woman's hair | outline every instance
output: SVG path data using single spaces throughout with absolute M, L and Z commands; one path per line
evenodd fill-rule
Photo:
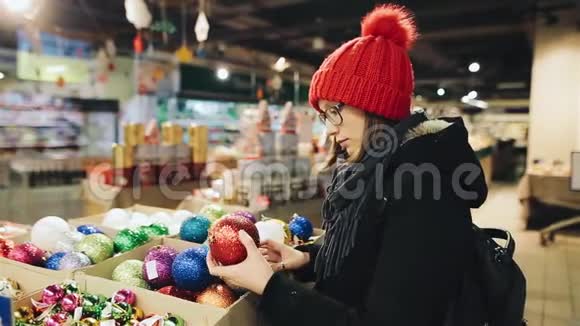
M 363 137 L 363 142 L 362 146 L 355 155 L 346 158 L 346 163 L 357 163 L 361 161 L 365 154 L 365 150 L 373 147 L 377 142 L 381 142 L 387 139 L 377 139 L 385 137 L 385 126 L 392 127 L 398 122 L 380 116 L 365 112 L 365 134 Z M 329 154 L 323 166 L 323 169 L 330 169 L 337 161 L 339 155 L 344 152 L 333 137 L 329 150 Z

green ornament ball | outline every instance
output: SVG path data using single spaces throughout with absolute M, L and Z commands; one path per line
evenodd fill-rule
M 160 237 L 164 236 L 169 235 L 169 231 L 168 227 L 162 224 L 154 224 L 147 226 L 143 226 L 139 228 L 141 230 L 151 238 L 154 237 Z
M 120 231 L 115 237 L 114 242 L 114 248 L 115 252 L 126 252 L 134 249 L 148 242 L 151 238 L 141 229 L 125 229 Z
M 121 282 L 127 285 L 130 285 L 147 289 L 149 289 L 147 282 L 143 278 L 143 261 L 133 259 L 125 261 L 120 264 L 113 270 L 112 277 L 113 280 Z
M 220 205 L 214 204 L 207 204 L 200 210 L 199 214 L 200 214 L 209 218 L 212 223 L 214 222 L 223 216 L 227 214 L 227 212 Z
M 113 241 L 107 235 L 95 233 L 84 237 L 81 241 L 76 244 L 75 249 L 77 251 L 83 253 L 90 258 L 93 264 L 99 263 L 113 256 L 114 252 L 114 245 Z

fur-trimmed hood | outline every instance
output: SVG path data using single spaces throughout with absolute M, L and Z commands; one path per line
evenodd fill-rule
M 422 122 L 418 126 L 407 131 L 402 140 L 401 148 L 397 154 L 394 165 L 399 166 L 405 163 L 411 163 L 417 166 L 427 163 L 436 167 L 441 174 L 444 182 L 451 184 L 459 182 L 463 190 L 478 194 L 475 198 L 460 196 L 463 201 L 467 201 L 470 207 L 476 208 L 482 205 L 486 198 L 488 191 L 483 171 L 477 158 L 468 141 L 468 133 L 461 118 L 442 118 Z M 477 171 L 478 175 L 467 176 L 466 168 L 470 171 Z

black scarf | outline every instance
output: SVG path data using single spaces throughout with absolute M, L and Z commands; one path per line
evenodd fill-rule
M 328 189 L 327 195 L 322 207 L 323 227 L 326 231 L 324 242 L 316 258 L 315 265 L 317 280 L 322 280 L 336 275 L 340 270 L 344 260 L 348 255 L 355 244 L 357 231 L 359 223 L 368 213 L 370 208 L 377 211 L 383 211 L 385 202 L 382 198 L 377 198 L 377 192 L 376 175 L 383 176 L 391 160 L 395 152 L 399 147 L 407 131 L 414 128 L 427 119 L 424 113 L 417 113 L 393 126 L 383 130 L 377 130 L 378 133 L 372 136 L 373 140 L 359 164 L 341 164 L 335 169 L 332 182 Z M 382 167 L 382 171 L 377 171 L 378 167 Z

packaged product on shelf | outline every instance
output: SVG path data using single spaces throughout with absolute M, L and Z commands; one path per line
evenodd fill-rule
M 133 159 L 133 149 L 132 147 L 120 144 L 113 144 L 113 156 L 112 160 L 113 164 L 113 185 L 121 187 L 131 187 L 133 184 L 133 180 L 135 169 Z
M 191 125 L 188 130 L 189 136 L 189 144 L 191 148 L 192 162 L 192 172 L 191 170 L 192 179 L 198 180 L 206 166 L 208 159 L 208 130 L 207 126 L 197 125 Z
M 289 156 L 296 156 L 298 152 L 298 136 L 296 132 L 297 126 L 297 121 L 296 116 L 294 112 L 293 107 L 291 102 L 287 102 L 284 108 L 281 113 L 281 118 L 280 120 L 281 126 L 279 131 L 276 135 L 276 153 L 278 157 Z
M 275 138 L 271 126 L 271 120 L 268 108 L 268 104 L 265 100 L 261 100 L 258 105 L 258 120 L 257 124 L 258 128 L 258 138 L 259 148 L 258 153 L 260 157 L 272 157 L 275 153 Z

